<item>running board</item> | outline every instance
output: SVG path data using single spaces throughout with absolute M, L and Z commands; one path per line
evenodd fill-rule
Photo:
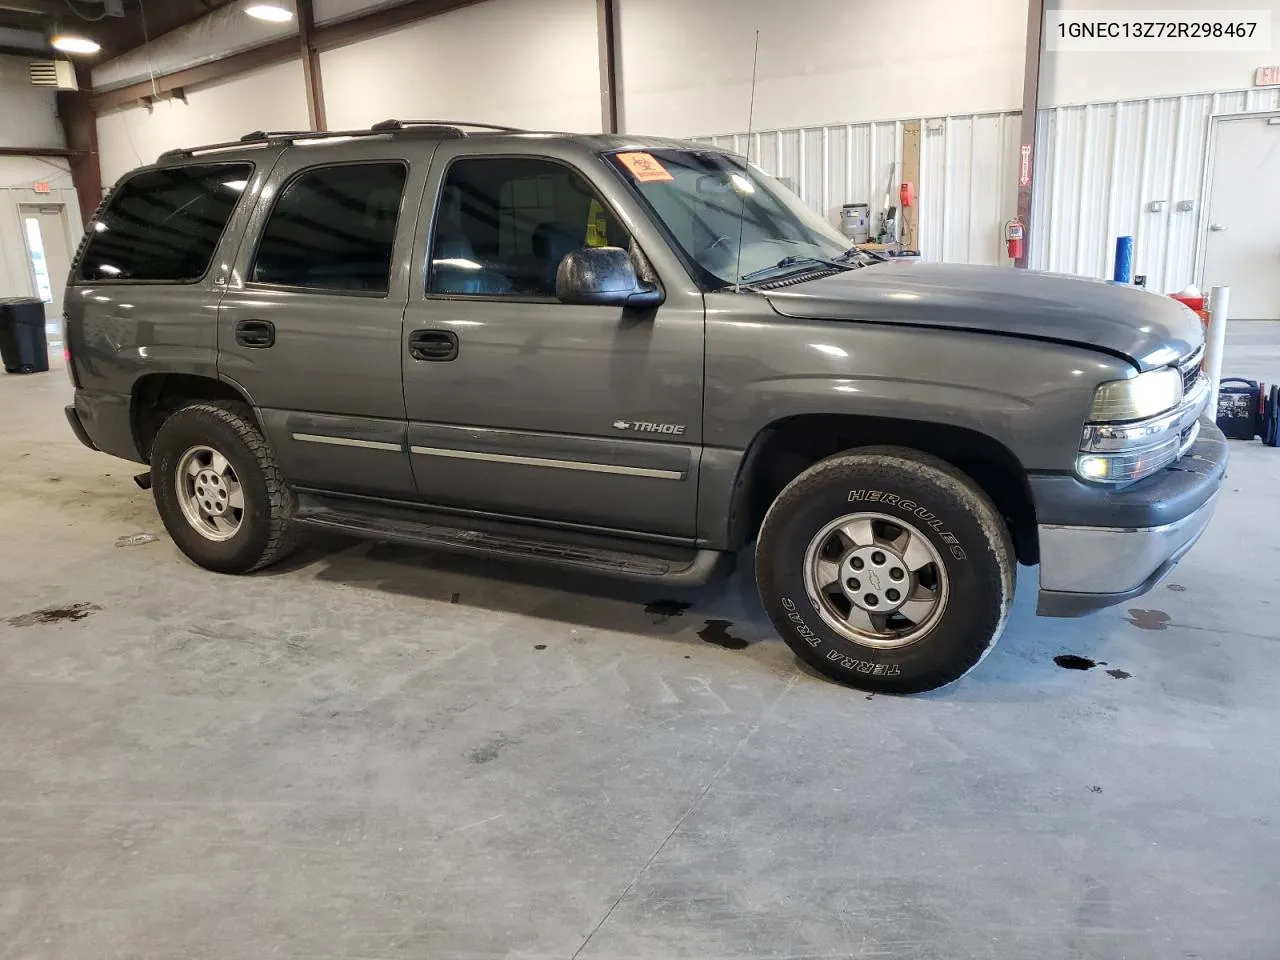
M 575 533 L 493 521 L 476 521 L 433 514 L 415 515 L 416 511 L 359 501 L 302 495 L 293 519 L 301 526 L 363 538 L 572 570 L 631 581 L 655 582 L 674 587 L 699 586 L 730 572 L 734 555 L 719 551 L 649 544 L 593 534 Z M 450 520 L 469 523 L 466 527 L 454 525 Z

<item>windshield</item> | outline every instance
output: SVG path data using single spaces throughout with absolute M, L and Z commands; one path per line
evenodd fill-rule
M 610 159 L 636 189 L 692 263 L 702 271 L 705 284 L 714 287 L 730 286 L 748 275 L 753 280 L 764 280 L 817 265 L 805 258 L 832 259 L 847 253 L 851 242 L 803 204 L 798 197 L 760 169 L 720 152 L 664 149 L 615 153 Z

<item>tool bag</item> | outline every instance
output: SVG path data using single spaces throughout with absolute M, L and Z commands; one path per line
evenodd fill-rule
M 1260 432 L 1260 408 L 1262 389 L 1257 381 L 1232 377 L 1221 379 L 1216 414 L 1217 425 L 1228 439 L 1252 440 Z
M 1266 396 L 1263 411 L 1260 434 L 1264 444 L 1271 447 L 1280 446 L 1280 386 L 1272 385 Z

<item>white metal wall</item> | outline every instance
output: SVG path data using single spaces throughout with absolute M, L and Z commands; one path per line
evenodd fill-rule
M 1202 191 L 1208 172 L 1207 141 L 1211 115 L 1280 110 L 1280 87 L 1042 109 L 1038 134 L 1031 265 L 1043 269 L 1108 278 L 1113 268 L 1115 236 L 1135 236 L 1135 274 L 1147 275 L 1147 288 L 1172 293 L 1199 279 L 1195 275 L 1196 248 L 1200 235 Z M 1180 201 L 1190 202 L 1191 210 L 1177 210 Z M 1258 184 L 1259 189 L 1280 189 L 1280 185 Z M 1153 201 L 1162 204 L 1158 212 L 1149 209 Z
M 1212 115 L 1280 110 L 1280 87 L 1207 94 L 1059 107 L 1041 110 L 1037 145 L 1031 267 L 1101 278 L 1111 277 L 1116 236 L 1135 236 L 1135 273 L 1147 276 L 1148 289 L 1174 293 L 1195 280 L 1196 248 L 1201 232 L 1201 199 L 1206 175 L 1209 119 Z M 1006 113 L 923 119 L 919 204 L 919 247 L 925 259 L 1007 266 L 1002 225 L 1015 216 L 1020 113 Z M 761 132 L 752 135 L 750 157 L 773 174 L 790 179 L 804 201 L 836 225 L 843 202 L 870 202 L 873 214 L 883 207 L 886 185 L 899 182 L 903 121 Z M 746 135 L 698 138 L 746 154 Z M 1190 202 L 1191 209 L 1178 210 L 1179 201 Z
M 922 119 L 920 182 L 916 185 L 919 202 L 919 248 L 925 259 L 999 265 L 1005 263 L 1002 227 L 1017 211 L 1014 167 L 1018 151 L 1019 113 L 999 113 Z M 892 191 L 890 202 L 897 205 L 897 185 L 901 179 L 903 121 L 851 124 L 762 132 L 751 135 L 749 158 L 774 175 L 789 179 L 802 199 L 836 226 L 843 203 L 869 202 L 875 218 L 884 206 L 886 191 Z M 748 137 L 743 134 L 698 138 L 748 155 Z

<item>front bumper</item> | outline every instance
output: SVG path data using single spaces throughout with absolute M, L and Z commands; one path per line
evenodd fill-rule
M 1139 596 L 1158 584 L 1199 538 L 1211 519 L 1228 460 L 1226 441 L 1216 424 L 1204 418 L 1199 437 L 1182 458 L 1158 474 L 1122 490 L 1100 488 L 1066 477 L 1031 478 L 1039 522 L 1040 586 L 1037 611 L 1041 616 L 1075 617 Z

